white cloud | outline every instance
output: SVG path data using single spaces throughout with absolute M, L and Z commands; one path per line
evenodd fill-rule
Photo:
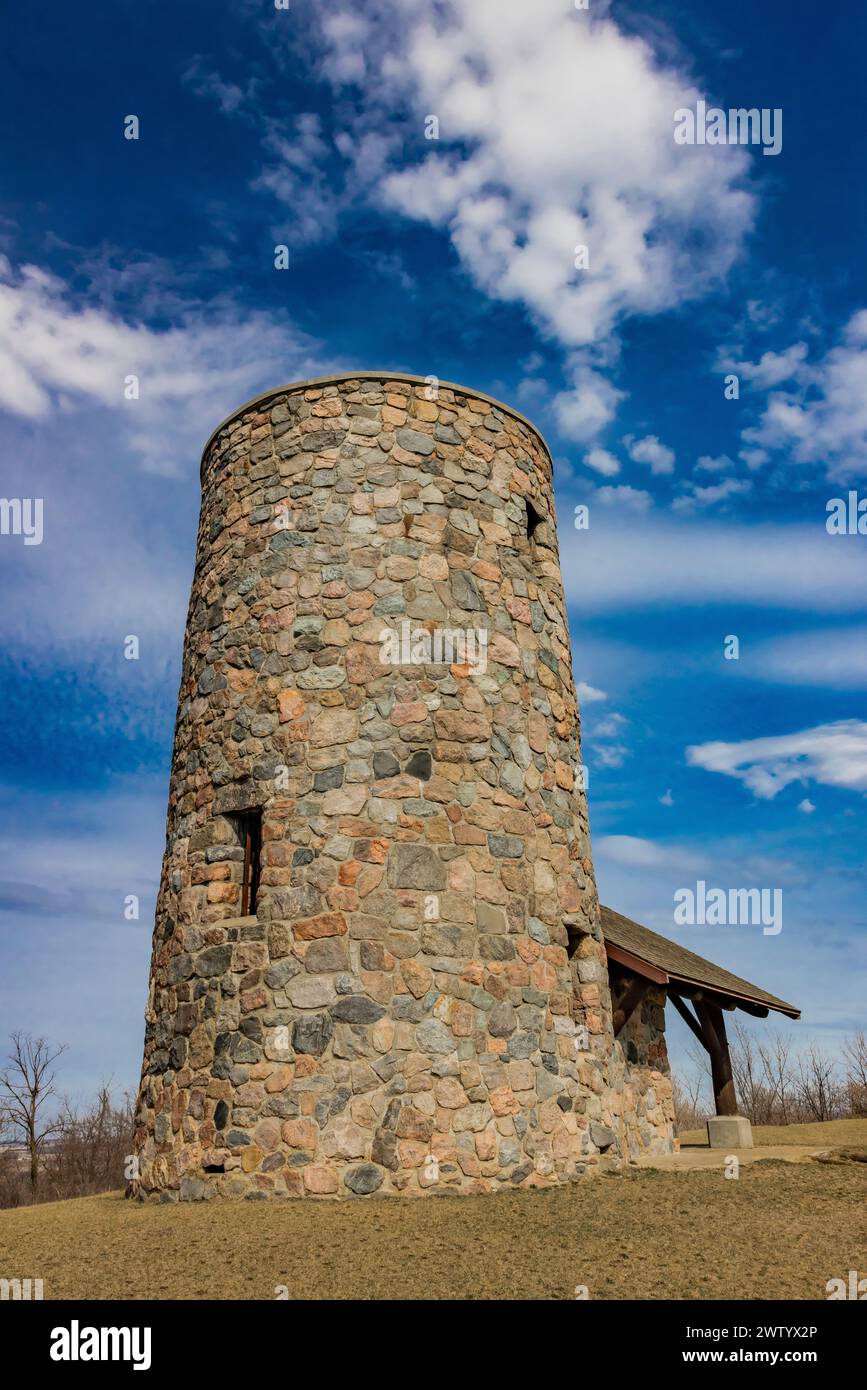
M 673 139 L 674 113 L 702 96 L 686 72 L 646 39 L 620 29 L 597 0 L 587 13 L 558 0 L 504 6 L 500 0 L 443 0 L 433 8 L 422 0 L 368 0 L 362 14 L 343 0 L 320 22 L 325 52 L 321 69 L 345 99 L 350 85 L 357 112 L 342 145 L 359 181 L 385 207 L 444 230 L 467 272 L 487 296 L 524 306 L 545 334 L 571 352 L 610 342 L 617 325 L 628 316 L 660 313 L 709 292 L 725 279 L 754 220 L 754 197 L 746 187 L 751 158 L 745 149 L 678 146 Z M 573 387 L 554 401 L 558 424 L 569 438 L 589 443 L 613 416 L 620 396 L 585 362 Z M 383 177 L 370 181 L 360 140 L 375 134 L 382 138 Z M 439 121 L 439 139 L 426 141 L 424 122 L 432 114 Z M 590 269 L 575 269 L 577 246 L 589 248 Z M 405 139 L 393 139 L 396 114 L 404 120 Z
M 542 402 L 546 401 L 549 393 L 548 383 L 542 377 L 524 376 L 518 383 L 516 390 L 516 396 L 519 403 L 526 410 L 538 408 Z
M 78 303 L 60 280 L 31 266 L 16 274 L 6 261 L 0 264 L 0 447 L 4 460 L 4 493 L 44 498 L 44 542 L 37 547 L 3 547 L 3 602 L 0 613 L 3 643 L 37 667 L 79 668 L 105 689 L 122 691 L 116 710 L 134 704 L 130 666 L 120 656 L 125 634 L 136 634 L 141 643 L 139 690 L 164 677 L 167 664 L 177 659 L 189 589 L 199 457 L 206 438 L 227 413 L 262 390 L 333 366 L 316 356 L 315 345 L 283 318 L 256 312 L 243 314 L 226 298 L 193 309 L 169 288 L 171 330 L 158 331 L 113 311 L 106 293 L 97 305 Z M 124 401 L 124 378 L 139 377 L 140 399 Z M 142 516 L 152 513 L 161 519 L 158 528 L 142 528 Z M 194 480 L 191 491 L 174 481 Z
M 614 476 L 620 472 L 620 463 L 610 452 L 594 446 L 585 456 L 584 462 L 587 467 L 605 476 Z
M 755 471 L 762 467 L 770 457 L 766 450 L 754 448 L 744 448 L 739 451 L 739 457 L 751 471 Z
M 370 20 L 365 14 L 348 10 L 327 13 L 323 21 L 323 32 L 328 45 L 328 52 L 323 65 L 324 74 L 336 85 L 363 83 L 368 71 L 364 50 L 372 31 Z
M 268 161 L 251 185 L 254 191 L 269 190 L 287 210 L 287 216 L 272 229 L 277 240 L 292 246 L 329 242 L 337 234 L 340 217 L 348 209 L 371 194 L 384 177 L 388 160 L 401 146 L 401 139 L 393 132 L 363 129 L 338 131 L 332 141 L 327 138 L 319 114 L 308 112 L 295 117 L 294 130 L 287 136 L 283 123 L 269 121 L 262 140 Z
M 813 814 L 816 809 L 815 805 L 808 799 L 804 798 L 798 805 L 798 810 L 805 814 Z
M 748 300 L 746 308 L 747 318 L 752 326 L 758 331 L 766 331 L 779 322 L 781 315 L 781 309 L 778 303 L 769 304 L 759 300 Z
M 862 476 L 867 445 L 867 310 L 854 314 L 844 329 L 841 340 L 814 363 L 805 362 L 806 349 L 799 342 L 782 354 L 767 354 L 755 368 L 758 373 L 768 357 L 795 365 L 789 375 L 796 379 L 790 390 L 771 393 L 758 424 L 743 431 L 743 440 L 748 449 L 782 453 L 787 462 L 797 465 L 820 465 L 835 482 Z
M 258 311 L 241 313 L 229 300 L 218 300 L 205 308 L 188 306 L 174 314 L 174 327 L 161 331 L 128 321 L 106 308 L 76 304 L 62 281 L 34 266 L 25 266 L 16 274 L 5 257 L 0 261 L 0 410 L 38 422 L 84 407 L 100 407 L 113 411 L 114 427 L 148 471 L 168 476 L 195 469 L 202 445 L 215 425 L 232 408 L 262 389 L 327 368 L 317 354 L 317 345 L 283 319 Z M 124 400 L 125 378 L 133 375 L 139 378 L 139 400 Z
M 612 710 L 603 718 L 589 727 L 588 733 L 593 749 L 593 760 L 596 766 L 610 768 L 619 768 L 630 755 L 630 750 L 626 744 L 619 741 L 627 724 L 626 717 Z
M 768 390 L 802 374 L 802 369 L 808 353 L 808 347 L 804 342 L 798 342 L 781 352 L 766 351 L 756 363 L 736 360 L 726 353 L 722 355 L 719 366 L 722 371 L 735 373 L 752 384 L 759 390 Z
M 604 701 L 608 698 L 606 692 L 592 686 L 580 680 L 577 686 L 577 692 L 579 697 L 579 701 L 583 704 Z
M 667 789 L 665 793 L 660 797 L 658 799 L 660 804 L 668 807 L 672 806 L 674 802 L 671 789 Z
M 639 881 L 651 887 L 650 896 L 658 897 L 657 889 L 671 881 L 671 875 L 698 874 L 712 883 L 731 884 L 749 880 L 782 884 L 789 888 L 809 885 L 811 877 L 802 864 L 796 865 L 773 855 L 751 852 L 752 843 L 742 839 L 699 842 L 684 842 L 672 840 L 653 840 L 629 834 L 608 834 L 594 837 L 594 859 L 607 866 L 614 864 L 647 870 L 647 878 Z M 669 930 L 673 923 L 673 901 L 668 893 L 668 909 Z M 643 914 L 649 911 L 645 905 L 637 920 L 646 920 Z
M 636 920 L 801 1007 L 805 1014 L 796 1029 L 803 1045 L 834 1046 L 862 1020 L 867 938 L 857 924 L 863 920 L 863 885 L 858 876 L 831 872 L 826 844 L 812 836 L 813 823 L 801 821 L 796 865 L 780 853 L 779 832 L 756 824 L 724 839 L 640 840 L 634 852 L 618 844 L 619 836 L 593 835 L 594 863 L 601 901 Z M 765 937 L 761 932 L 725 927 L 677 927 L 673 920 L 674 892 L 694 885 L 700 877 L 709 887 L 782 887 L 784 892 L 784 930 L 779 937 Z M 669 1046 L 673 1056 L 691 1046 L 692 1035 L 672 1011 Z M 822 882 L 822 950 L 816 950 L 816 882 Z M 614 839 L 613 854 L 608 854 L 607 839 Z M 756 1021 L 759 1030 L 767 1029 L 767 1021 Z M 600 810 L 594 811 L 594 823 L 600 822 Z M 615 829 L 631 829 L 623 821 Z
M 732 743 L 712 742 L 687 748 L 687 761 L 689 765 L 724 774 L 740 780 L 759 798 L 770 800 L 792 782 L 810 783 L 867 792 L 867 723 L 850 720 L 815 727 L 796 734 L 761 738 Z
M 753 489 L 753 481 L 733 478 L 729 478 L 716 485 L 701 487 L 692 484 L 688 493 L 675 499 L 672 503 L 672 510 L 677 511 L 691 511 L 701 508 L 707 508 L 726 501 L 733 497 L 748 495 Z
M 706 455 L 699 457 L 696 463 L 696 471 L 711 472 L 727 472 L 734 468 L 734 464 L 732 459 L 727 455 L 723 454 L 715 457 Z
M 72 430 L 67 416 L 59 415 L 34 430 L 30 423 L 0 417 L 0 449 L 8 461 L 4 486 L 11 495 L 28 495 L 28 483 L 37 475 L 44 502 L 44 539 L 41 545 L 16 550 L 2 547 L 4 603 L 0 607 L 0 641 L 34 669 L 76 669 L 82 677 L 125 690 L 124 700 L 134 703 L 134 692 L 165 678 L 167 663 L 174 663 L 180 651 L 189 592 L 195 530 L 195 454 L 187 460 L 190 488 L 140 472 L 119 440 L 107 446 L 112 427 L 103 412 L 81 411 Z M 128 663 L 121 658 L 125 635 L 134 633 L 141 643 L 141 661 Z M 148 515 L 158 518 L 158 524 L 142 524 Z
M 638 440 L 628 436 L 625 441 L 630 458 L 634 461 L 649 465 L 653 474 L 670 474 L 674 470 L 675 454 L 671 449 L 661 443 L 657 437 L 652 435 Z
M 648 867 L 668 863 L 668 854 L 656 843 L 638 837 L 625 835 L 598 836 L 595 846 L 596 851 L 606 856 L 615 862 L 636 867 Z
M 748 666 L 738 663 L 739 674 L 771 682 L 845 690 L 867 690 L 867 627 L 855 626 L 812 631 L 803 631 L 768 640 L 750 650 Z
M 703 861 L 691 850 L 679 845 L 662 843 L 631 835 L 604 835 L 594 840 L 594 851 L 601 858 L 613 863 L 641 869 L 675 869 L 688 872 L 699 870 Z
M 617 712 L 611 712 L 595 725 L 592 732 L 595 739 L 613 737 L 619 735 L 626 722 L 625 717 Z
M 280 125 L 272 124 L 263 139 L 270 161 L 252 185 L 254 190 L 269 189 L 291 212 L 290 217 L 274 231 L 288 245 L 299 245 L 331 239 L 336 230 L 341 198 L 329 177 L 328 161 L 333 152 L 323 137 L 320 117 L 314 113 L 302 113 L 295 118 L 294 129 L 288 136 Z
M 863 613 L 867 607 L 867 567 L 860 547 L 827 535 L 823 505 L 814 524 L 741 524 L 646 511 L 636 517 L 626 505 L 591 507 L 591 525 L 581 532 L 563 526 L 560 536 L 560 555 L 568 596 L 588 612 L 666 605 L 739 605 L 838 613 Z M 590 498 L 608 503 L 626 503 L 622 488 L 599 488 Z
M 237 84 L 224 81 L 217 72 L 209 69 L 202 57 L 196 55 L 184 75 L 183 80 L 190 86 L 197 96 L 214 100 L 224 114 L 232 114 L 241 108 L 247 95 Z
M 606 336 L 624 314 L 657 312 L 704 292 L 732 264 L 752 217 L 752 199 L 740 186 L 749 163 L 744 151 L 731 150 L 732 159 L 707 158 L 708 150 L 679 148 L 673 141 L 673 111 L 701 96 L 686 76 L 663 64 L 645 40 L 625 33 L 607 18 L 577 12 L 557 0 L 505 7 L 497 0 L 445 1 L 434 16 L 426 4 L 404 2 L 387 8 L 403 17 L 398 48 L 381 63 L 384 101 L 402 95 L 411 100 L 417 114 L 436 113 L 440 121 L 440 147 L 393 174 L 384 184 L 385 201 L 408 215 L 446 227 L 467 269 L 489 295 L 525 304 L 547 330 L 569 347 L 588 345 Z M 574 270 L 575 246 L 589 247 L 590 271 Z M 359 42 L 359 32 L 331 48 L 342 53 Z M 380 45 L 387 32 L 381 24 L 370 32 Z
M 618 768 L 623 765 L 629 755 L 629 748 L 623 744 L 607 744 L 598 746 L 594 753 L 594 761 L 599 766 L 609 768 Z
M 559 392 L 553 399 L 554 412 L 560 434 L 579 443 L 586 443 L 594 439 L 613 419 L 624 394 L 597 370 L 582 361 L 572 358 L 569 371 L 573 384 L 572 389 Z
M 647 491 L 635 489 L 625 484 L 617 486 L 605 486 L 597 488 L 592 495 L 594 499 L 606 507 L 618 507 L 630 512 L 646 512 L 652 504 L 652 497 Z

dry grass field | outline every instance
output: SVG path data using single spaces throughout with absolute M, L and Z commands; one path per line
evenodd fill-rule
M 753 1126 L 754 1143 L 757 1147 L 776 1145 L 808 1145 L 833 1147 L 850 1146 L 867 1148 L 867 1119 L 856 1118 L 836 1120 L 818 1123 L 795 1124 L 783 1126 Z M 706 1130 L 683 1132 L 680 1137 L 682 1145 L 707 1145 Z
M 576 1285 L 587 1284 L 591 1298 L 824 1299 L 826 1281 L 854 1269 L 867 1270 L 867 1166 L 856 1163 L 830 1167 L 811 1162 L 795 1165 L 769 1160 L 743 1166 L 738 1181 L 724 1179 L 721 1169 L 675 1173 L 646 1170 L 549 1191 L 510 1192 L 487 1198 L 374 1199 L 341 1204 L 311 1201 L 216 1203 L 176 1206 L 140 1206 L 113 1194 L 0 1213 L 0 1277 L 42 1277 L 45 1299 L 272 1299 L 281 1285 L 292 1299 L 573 1299 Z

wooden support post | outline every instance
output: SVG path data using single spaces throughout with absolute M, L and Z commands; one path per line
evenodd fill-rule
M 671 1001 L 680 1015 L 696 1037 L 702 1046 L 706 1048 L 705 1040 L 700 1025 L 688 1008 L 682 997 L 669 991 L 668 997 Z
M 699 993 L 694 996 L 693 1003 L 697 1018 L 689 1010 L 684 1000 L 675 994 L 669 993 L 669 997 L 688 1026 L 709 1054 L 716 1110 L 717 1115 L 733 1116 L 738 1114 L 729 1048 L 722 1008 Z
M 707 1039 L 706 1045 L 710 1055 L 713 1087 L 717 1114 L 724 1116 L 738 1115 L 730 1054 L 723 1013 L 719 1006 L 703 998 L 695 1004 L 696 1011 Z

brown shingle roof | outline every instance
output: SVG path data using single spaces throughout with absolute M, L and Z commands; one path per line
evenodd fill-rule
M 602 929 L 605 940 L 665 972 L 672 981 L 710 989 L 736 1000 L 740 998 L 797 1019 L 801 1016 L 799 1009 L 664 937 L 602 905 L 601 910 Z

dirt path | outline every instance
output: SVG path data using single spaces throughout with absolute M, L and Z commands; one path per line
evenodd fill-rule
M 813 1161 L 815 1155 L 828 1151 L 825 1145 L 771 1145 L 749 1148 L 722 1149 L 696 1145 L 683 1147 L 677 1154 L 642 1157 L 635 1166 L 644 1169 L 653 1169 L 665 1172 L 676 1172 L 720 1168 L 724 1167 L 729 1157 L 734 1155 L 744 1165 L 771 1159 L 781 1160 L 790 1163 L 803 1163 Z

